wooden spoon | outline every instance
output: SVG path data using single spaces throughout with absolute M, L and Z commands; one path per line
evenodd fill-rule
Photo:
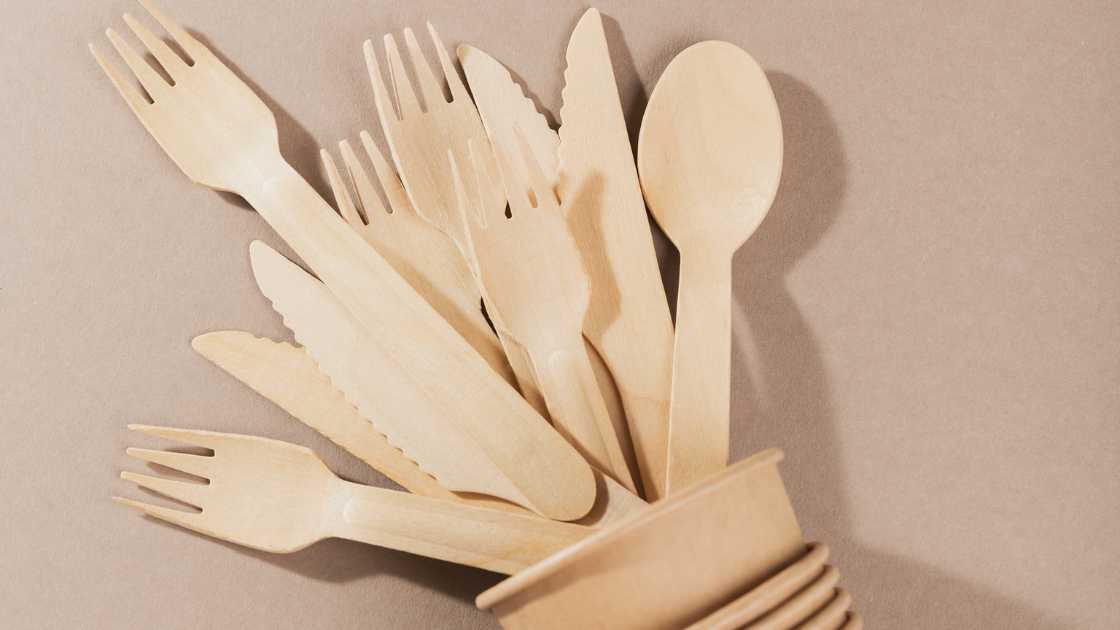
M 710 41 L 690 46 L 669 64 L 652 94 L 641 126 L 637 165 L 644 194 L 654 218 L 680 251 L 680 279 L 677 303 L 669 436 L 668 489 L 672 493 L 725 467 L 729 449 L 730 300 L 732 255 L 764 219 L 778 188 L 782 162 L 781 122 L 774 95 L 762 69 L 746 52 L 726 42 Z

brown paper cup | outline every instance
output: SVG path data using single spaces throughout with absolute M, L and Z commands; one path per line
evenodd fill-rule
M 720 473 L 568 548 L 502 582 L 477 597 L 478 607 L 491 610 L 508 630 L 684 628 L 714 614 L 813 552 L 804 542 L 776 465 L 784 458 L 780 450 L 769 449 L 740 462 Z

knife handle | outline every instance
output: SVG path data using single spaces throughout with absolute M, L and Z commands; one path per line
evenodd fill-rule
M 331 531 L 335 536 L 506 574 L 513 574 L 584 538 L 595 530 L 579 525 L 548 520 L 534 515 L 511 513 L 341 481 L 347 498 Z

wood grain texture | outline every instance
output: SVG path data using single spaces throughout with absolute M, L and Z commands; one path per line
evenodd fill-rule
M 389 442 L 332 384 L 304 349 L 239 331 L 216 331 L 196 337 L 191 343 L 195 350 L 234 377 L 409 491 L 424 496 L 457 501 L 489 508 L 523 512 L 524 508 L 499 499 L 472 493 L 456 493 L 445 488 Z M 596 502 L 588 514 L 574 522 L 591 527 L 606 526 L 644 508 L 646 504 L 620 485 L 596 472 Z
M 452 158 L 460 205 L 460 216 L 470 256 L 477 262 L 479 278 L 494 309 L 496 326 L 503 327 L 522 343 L 531 358 L 535 375 L 555 426 L 592 464 L 632 490 L 636 489 L 583 342 L 582 327 L 590 292 L 578 253 L 550 184 L 523 141 L 519 157 L 525 161 L 530 181 L 517 181 L 509 165 L 511 157 L 497 152 L 498 172 L 485 168 L 472 150 L 473 172 L 480 174 L 477 186 L 483 196 L 509 198 L 509 213 L 501 206 L 470 199 Z M 501 195 L 498 180 L 511 182 Z
M 292 553 L 328 537 L 340 537 L 465 565 L 512 574 L 587 536 L 592 530 L 578 525 L 547 520 L 534 515 L 513 513 L 352 483 L 336 477 L 310 449 L 285 442 L 252 436 L 131 424 L 130 429 L 213 451 L 210 456 L 162 450 L 128 449 L 130 456 L 203 479 L 208 483 L 122 471 L 123 479 L 201 510 L 187 511 L 116 497 L 117 501 L 154 517 L 232 543 L 274 553 Z
M 457 217 L 455 190 L 447 162 L 447 152 L 457 156 L 467 168 L 468 145 L 474 141 L 481 149 L 487 146 L 486 136 L 474 105 L 435 28 L 429 22 L 428 31 L 438 56 L 442 78 L 438 78 L 427 61 L 412 30 L 404 28 L 405 54 L 415 71 L 416 87 L 410 78 L 396 40 L 392 34 L 386 34 L 383 39 L 391 90 L 387 86 L 377 52 L 369 39 L 364 43 L 363 49 L 380 124 L 409 199 L 420 216 L 452 238 L 477 277 L 476 263 L 468 253 Z M 500 327 L 496 327 L 499 339 L 523 396 L 542 416 L 547 417 L 547 407 L 537 385 L 531 364 L 522 344 Z M 487 199 L 487 203 L 504 207 L 505 199 L 495 197 Z M 471 176 L 465 180 L 473 195 L 475 178 Z M 444 93 L 444 83 L 450 94 L 450 101 Z
M 1120 74 L 1119 4 L 1043 2 L 1024 12 L 1007 3 L 904 3 L 710 2 L 693 11 L 672 3 L 594 2 L 601 9 L 627 124 L 636 133 L 649 92 L 673 55 L 701 38 L 723 39 L 745 48 L 766 70 L 781 109 L 786 147 L 781 188 L 767 220 L 734 258 L 731 460 L 767 445 L 781 445 L 789 456 L 783 472 L 805 530 L 829 542 L 869 628 L 1053 630 L 1112 627 L 1120 564 L 1086 576 L 1084 568 L 1120 552 L 1113 525 L 1120 520 L 1117 477 L 1120 431 L 1120 260 L 1116 256 Z M 134 0 L 67 4 L 64 11 L 47 11 L 39 0 L 9 0 L 4 6 L 11 37 L 1 38 L 5 186 L 0 187 L 0 329 L 7 331 L 0 377 L 6 432 L 0 485 L 10 517 L 0 548 L 14 579 L 0 594 L 12 630 L 52 625 L 84 628 L 323 625 L 344 629 L 381 625 L 497 628 L 470 600 L 497 579 L 493 574 L 336 540 L 290 556 L 262 557 L 153 524 L 105 502 L 106 492 L 127 486 L 113 479 L 114 455 L 123 460 L 124 421 L 154 422 L 268 436 L 313 447 L 337 473 L 374 484 L 379 476 L 193 354 L 188 341 L 199 333 L 229 326 L 284 339 L 279 318 L 256 293 L 244 248 L 251 238 L 272 239 L 268 225 L 233 199 L 191 185 L 134 118 L 79 42 L 90 40 L 115 55 L 102 32 L 109 25 L 129 36 L 121 11 L 146 19 Z M 330 200 L 317 149 L 376 124 L 359 51 L 362 40 L 388 29 L 434 21 L 449 48 L 467 41 L 505 61 L 547 112 L 557 113 L 567 36 L 589 4 L 565 0 L 536 5 L 500 0 L 466 12 L 459 3 L 421 1 L 373 6 L 367 1 L 335 0 L 329 7 L 293 0 L 163 0 L 163 6 L 217 53 L 276 110 L 283 154 Z M 676 252 L 655 232 L 671 299 L 675 294 Z M 73 536 L 73 520 L 54 518 L 62 501 L 82 515 L 83 535 Z M 45 465 L 36 443 L 67 455 L 65 465 Z M 252 609 L 230 593 L 252 584 Z M 959 537 L 962 528 L 994 534 Z
M 519 138 L 523 138 L 545 177 L 555 190 L 558 177 L 557 160 L 559 137 L 542 114 L 527 96 L 523 87 L 514 81 L 509 70 L 486 52 L 470 45 L 459 45 L 457 54 L 470 87 L 472 96 L 494 152 L 501 151 L 507 156 L 520 155 L 521 150 Z M 587 338 L 584 326 L 584 344 L 596 375 L 600 392 L 608 411 L 631 475 L 635 479 L 641 478 L 622 399 L 614 376 L 599 353 Z M 508 165 L 514 174 L 513 181 L 528 182 L 529 175 L 524 160 L 512 160 Z M 592 245 L 577 241 L 585 264 L 596 248 Z M 591 298 L 593 304 L 597 299 L 593 291 Z M 520 194 L 529 194 L 527 189 Z
M 416 213 L 397 174 L 385 159 L 367 132 L 361 131 L 360 138 L 367 162 L 372 165 L 376 180 L 370 174 L 348 141 L 339 142 L 339 147 L 347 175 L 345 181 L 331 154 L 324 150 L 321 155 L 336 203 L 343 218 L 485 359 L 495 371 L 513 385 L 516 381 L 501 344 L 482 312 L 482 298 L 466 261 L 458 247 L 451 238 Z
M 466 402 L 498 405 L 478 418 L 493 414 L 514 421 L 517 427 L 506 439 L 530 439 L 509 453 L 516 459 L 535 454 L 529 466 L 522 461 L 512 475 L 522 477 L 520 489 L 499 481 L 504 490 L 540 513 L 563 520 L 579 518 L 591 509 L 595 496 L 594 478 L 587 464 L 482 360 L 478 353 L 361 238 L 284 159 L 279 151 L 276 119 L 262 100 L 194 37 L 146 1 L 145 6 L 193 60 L 190 66 L 164 43 L 131 19 L 129 24 L 176 83 L 170 84 L 110 29 L 110 39 L 152 99 L 150 103 L 123 72 L 91 46 L 91 51 L 122 97 L 171 158 L 193 181 L 216 189 L 234 192 L 245 198 L 331 289 L 314 284 L 340 315 L 393 350 L 392 372 L 399 380 L 401 373 L 419 379 L 454 375 L 467 393 Z M 472 405 L 448 404 L 443 413 L 473 413 Z M 413 345 L 402 343 L 402 339 L 423 341 Z
M 731 310 L 731 259 L 735 251 L 750 237 L 766 215 L 777 191 L 782 165 L 782 130 L 776 102 L 765 73 L 747 53 L 728 43 L 714 41 L 691 45 L 669 64 L 653 92 L 642 122 L 637 155 L 642 187 L 653 216 L 680 251 L 681 260 L 672 379 L 667 487 L 672 491 L 693 484 L 723 468 L 728 463 L 729 447 Z
M 192 340 L 192 347 L 200 354 L 302 422 L 308 425 L 405 489 L 415 494 L 449 500 L 459 500 L 497 509 L 520 509 L 509 503 L 486 496 L 457 494 L 445 488 L 393 445 L 335 388 L 304 349 L 239 331 L 217 331 L 198 336 Z
M 659 270 L 604 32 L 600 14 L 594 9 L 587 11 L 576 26 L 567 50 L 558 157 L 559 178 L 558 195 L 582 253 L 591 288 L 591 303 L 583 329 L 615 377 L 626 414 L 646 495 L 651 501 L 664 496 L 668 426 L 668 394 L 670 387 L 673 339 L 673 328 Z
M 258 240 L 250 248 L 253 270 L 260 288 L 334 385 L 401 450 L 449 489 L 498 496 L 562 521 L 583 517 L 594 503 L 595 487 L 591 472 L 582 459 L 507 386 L 505 400 L 478 390 L 451 367 L 440 347 L 403 322 L 391 331 L 370 331 L 359 324 L 323 284 Z M 576 496 L 581 507 L 565 513 L 564 503 Z M 426 354 L 423 361 L 409 360 Z

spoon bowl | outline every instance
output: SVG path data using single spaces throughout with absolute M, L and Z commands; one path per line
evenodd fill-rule
M 639 135 L 638 166 L 643 193 L 653 216 L 680 251 L 680 272 L 671 392 L 667 485 L 669 493 L 702 480 L 726 466 L 729 448 L 729 408 L 731 263 L 734 252 L 754 232 L 767 213 L 779 186 L 783 152 L 781 122 L 775 98 L 763 70 L 746 52 L 727 42 L 709 41 L 690 46 L 669 64 L 651 95 Z
M 717 244 L 726 253 L 732 253 L 747 240 L 765 217 L 777 191 L 782 167 L 783 146 L 780 118 L 773 92 L 762 68 L 744 50 L 723 41 L 707 41 L 693 45 L 678 55 L 667 67 L 652 94 L 642 124 L 639 141 L 638 164 L 644 196 L 656 221 L 679 248 L 691 245 L 710 247 Z

